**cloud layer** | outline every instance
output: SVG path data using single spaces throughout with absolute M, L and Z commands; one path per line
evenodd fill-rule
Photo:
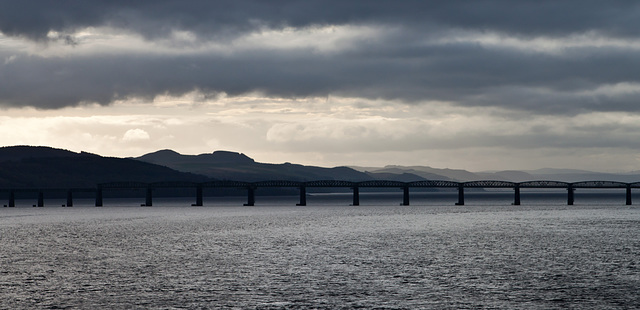
M 640 5 L 633 2 L 567 1 L 401 1 L 281 1 L 275 2 L 253 1 L 67 1 L 61 4 L 47 1 L 16 2 L 7 1 L 0 15 L 0 61 L 0 104 L 7 106 L 31 106 L 41 108 L 57 108 L 85 103 L 107 104 L 131 97 L 151 99 L 160 94 L 180 95 L 196 90 L 213 95 L 222 93 L 235 96 L 258 91 L 274 98 L 298 98 L 330 95 L 404 101 L 412 104 L 435 100 L 466 106 L 490 106 L 548 114 L 573 114 L 594 111 L 636 111 L 640 88 L 639 57 Z
M 602 32 L 605 36 L 637 36 L 640 32 L 637 18 L 640 11 L 640 5 L 633 1 L 615 0 L 605 2 L 594 0 L 575 0 L 571 1 L 537 0 L 526 1 L 494 0 L 467 1 L 463 0 L 439 1 L 408 0 L 400 2 L 394 1 L 370 1 L 310 0 L 306 1 L 284 0 L 266 2 L 258 0 L 192 0 L 188 1 L 164 0 L 115 1 L 111 0 L 93 1 L 72 0 L 61 2 L 38 0 L 20 2 L 2 1 L 3 10 L 0 14 L 0 31 L 9 35 L 23 36 L 38 40 L 46 39 L 50 31 L 72 34 L 86 27 L 109 26 L 139 33 L 148 38 L 156 38 L 166 36 L 177 30 L 189 31 L 203 37 L 234 37 L 266 28 L 281 29 L 285 27 L 302 28 L 311 26 L 363 24 L 406 25 L 409 29 L 426 30 L 433 28 L 455 28 L 471 30 L 493 31 L 528 36 L 561 36 L 592 31 Z

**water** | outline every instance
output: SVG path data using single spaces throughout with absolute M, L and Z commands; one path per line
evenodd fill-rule
M 576 206 L 566 206 L 566 196 L 523 199 L 523 206 L 510 206 L 510 195 L 470 195 L 465 206 L 454 206 L 455 194 L 412 198 L 412 206 L 399 206 L 401 195 L 363 195 L 360 206 L 348 206 L 350 195 L 318 195 L 309 197 L 307 207 L 296 207 L 297 197 L 258 197 L 257 207 L 242 207 L 243 197 L 208 200 L 205 207 L 190 207 L 191 199 L 156 199 L 153 207 L 138 207 L 142 200 L 106 200 L 103 208 L 92 207 L 92 200 L 77 201 L 74 208 L 60 208 L 61 203 L 52 202 L 43 208 L 32 208 L 30 200 L 19 202 L 17 208 L 0 208 L 0 309 L 101 309 L 355 309 L 627 309 L 640 307 L 640 207 L 624 205 L 624 195 L 620 199 L 576 198 Z

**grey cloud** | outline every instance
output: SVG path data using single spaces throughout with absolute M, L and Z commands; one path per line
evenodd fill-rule
M 313 25 L 363 23 L 401 24 L 421 28 L 428 24 L 451 28 L 490 30 L 525 35 L 561 35 L 595 30 L 615 35 L 636 36 L 639 32 L 640 5 L 635 1 L 616 0 L 608 1 L 586 0 L 560 1 L 546 0 L 514 1 L 508 0 L 456 1 L 424 1 L 416 0 L 394 1 L 363 1 L 321 0 L 293 1 L 289 0 L 272 1 L 250 0 L 206 0 L 184 1 L 180 0 L 96 1 L 69 0 L 63 1 L 33 0 L 29 1 L 1 0 L 0 5 L 0 31 L 6 34 L 24 36 L 34 39 L 44 39 L 50 30 L 63 32 L 89 26 L 113 26 L 138 32 L 150 38 L 165 35 L 174 29 L 188 30 L 206 36 L 226 36 L 253 30 L 262 27 L 278 28 L 287 26 L 302 27 Z
M 211 55 L 115 55 L 64 57 L 44 57 L 22 54 L 5 64 L 0 64 L 0 101 L 5 105 L 56 108 L 86 102 L 108 104 L 114 100 L 130 97 L 152 98 L 158 94 L 167 93 L 179 95 L 195 90 L 213 94 L 223 92 L 233 96 L 259 90 L 269 96 L 293 98 L 298 97 L 337 95 L 369 98 L 398 99 L 411 103 L 427 100 L 443 100 L 470 106 L 495 106 L 538 113 L 573 114 L 591 111 L 640 111 L 637 101 L 639 93 L 628 93 L 614 96 L 605 94 L 585 95 L 600 85 L 611 85 L 619 83 L 640 83 L 640 74 L 635 68 L 640 67 L 640 59 L 631 51 L 581 51 L 580 57 L 575 59 L 545 54 L 526 54 L 508 50 L 492 50 L 468 44 L 414 47 L 399 46 L 391 47 L 383 39 L 378 46 L 368 45 L 328 56 L 318 56 L 307 50 L 267 51 L 261 50 L 238 52 L 231 56 Z M 0 60 L 7 57 L 0 52 Z
M 559 55 L 465 43 L 431 44 L 422 42 L 424 38 L 442 36 L 457 29 L 486 30 L 522 36 L 553 36 L 595 31 L 613 36 L 636 36 L 640 30 L 640 4 L 634 1 L 341 1 L 262 1 L 238 0 L 216 1 L 0 1 L 0 32 L 44 41 L 49 30 L 56 30 L 73 43 L 73 39 L 65 34 L 84 27 L 105 25 L 137 32 L 152 40 L 176 30 L 191 30 L 203 40 L 224 40 L 260 28 L 301 27 L 330 24 L 357 24 L 396 26 L 397 31 L 379 36 L 374 40 L 356 40 L 351 48 L 319 55 L 308 49 L 271 50 L 246 50 L 227 55 L 210 54 L 206 55 L 110 54 L 58 57 L 44 57 L 0 50 L 0 60 L 16 55 L 10 62 L 0 63 L 0 105 L 56 108 L 88 102 L 108 104 L 118 99 L 133 97 L 151 98 L 164 93 L 178 95 L 197 90 L 210 94 L 223 92 L 233 96 L 255 91 L 276 97 L 299 97 L 335 95 L 376 99 L 402 100 L 408 103 L 442 100 L 465 106 L 496 106 L 512 110 L 546 114 L 574 114 L 592 111 L 640 111 L 638 93 L 584 95 L 599 86 L 623 83 L 640 83 L 640 60 L 636 50 L 621 48 L 576 48 L 565 50 Z

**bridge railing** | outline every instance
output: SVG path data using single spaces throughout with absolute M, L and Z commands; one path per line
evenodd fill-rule
M 629 186 L 631 184 L 627 183 L 612 181 L 582 181 L 580 182 L 576 182 L 572 183 L 573 188 L 625 188 Z
M 493 180 L 480 180 L 478 181 L 474 181 L 464 182 L 462 183 L 464 187 L 483 188 L 511 188 L 515 187 L 517 183 L 505 181 Z
M 568 187 L 570 183 L 566 182 L 555 181 L 547 180 L 537 180 L 533 181 L 528 181 L 516 183 L 518 184 L 520 188 L 568 188 Z

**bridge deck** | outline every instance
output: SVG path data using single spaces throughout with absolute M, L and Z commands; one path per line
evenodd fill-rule
M 403 205 L 409 205 L 409 188 L 456 188 L 458 192 L 458 201 L 455 205 L 464 205 L 464 188 L 514 188 L 514 205 L 520 205 L 520 189 L 535 188 L 539 189 L 552 188 L 567 189 L 567 202 L 570 206 L 574 202 L 574 189 L 626 189 L 626 197 L 627 205 L 631 205 L 631 188 L 640 188 L 640 182 L 627 183 L 614 181 L 595 181 L 565 182 L 549 180 L 541 180 L 521 182 L 513 182 L 497 180 L 482 180 L 463 182 L 440 180 L 428 180 L 408 182 L 385 180 L 352 181 L 336 180 L 299 181 L 283 180 L 270 180 L 255 182 L 248 182 L 229 180 L 219 180 L 200 183 L 180 181 L 167 181 L 147 183 L 141 182 L 113 182 L 97 184 L 95 188 L 0 188 L 0 193 L 9 193 L 9 206 L 15 206 L 15 193 L 38 193 L 38 206 L 43 206 L 43 192 L 67 192 L 68 206 L 73 205 L 73 192 L 96 192 L 96 206 L 102 206 L 102 195 L 104 190 L 131 189 L 145 189 L 146 195 L 144 206 L 152 206 L 153 189 L 170 188 L 196 188 L 196 201 L 195 206 L 201 206 L 203 202 L 203 188 L 245 188 L 248 193 L 248 201 L 246 205 L 253 205 L 255 201 L 255 189 L 263 187 L 280 187 L 299 188 L 300 196 L 300 205 L 306 205 L 306 187 L 331 188 L 349 188 L 353 190 L 353 205 L 359 205 L 359 188 L 403 188 Z

